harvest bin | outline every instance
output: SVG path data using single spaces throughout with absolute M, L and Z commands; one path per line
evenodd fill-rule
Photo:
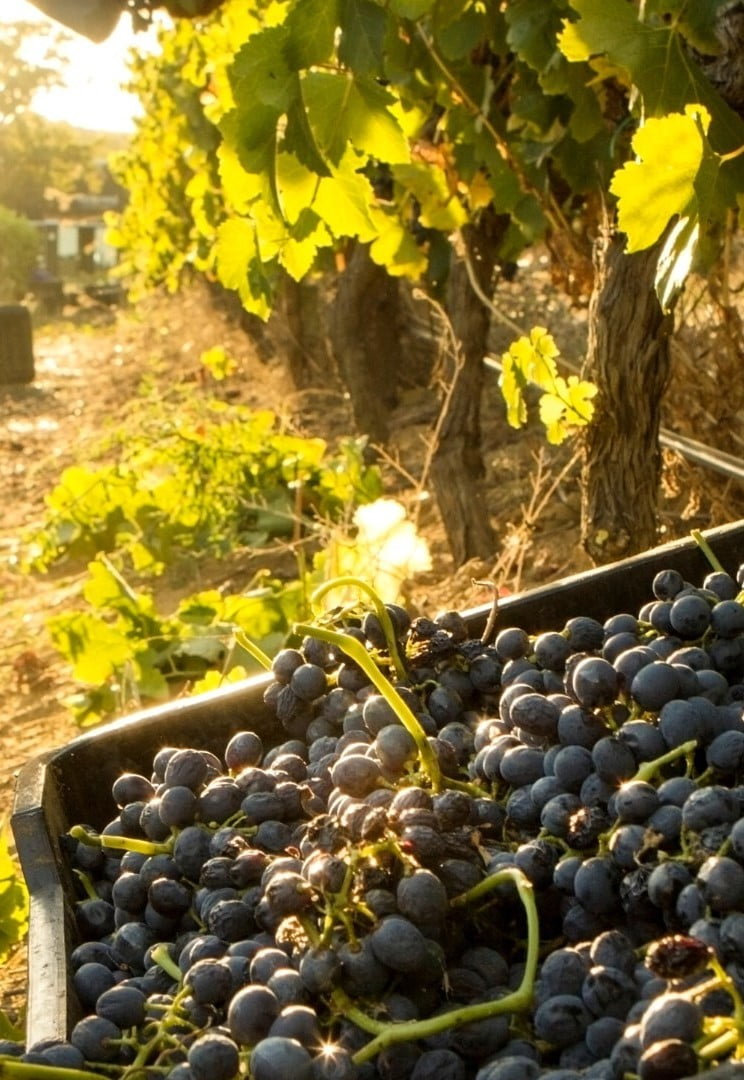
M 29 1045 L 46 1038 L 65 1037 L 80 1014 L 67 970 L 67 957 L 76 940 L 73 881 L 59 839 L 73 824 L 84 823 L 100 830 L 113 816 L 111 783 L 123 770 L 150 773 L 154 753 L 164 745 L 192 746 L 221 752 L 230 736 L 238 730 L 253 729 L 270 745 L 279 741 L 272 729 L 273 718 L 261 700 L 270 678 L 263 675 L 226 688 L 137 713 L 79 736 L 66 746 L 29 762 L 19 774 L 11 825 L 30 895 L 29 970 L 27 1037 Z M 636 612 L 652 595 L 651 582 L 660 569 L 673 568 L 697 585 L 711 568 L 693 540 L 676 541 L 603 568 L 566 578 L 553 584 L 503 599 L 499 605 L 498 627 L 518 625 L 530 632 L 561 628 L 568 618 L 583 613 L 603 620 L 614 612 Z M 733 574 L 744 560 L 744 520 L 707 532 L 705 536 L 725 568 Z M 491 610 L 489 604 L 464 613 L 474 636 L 482 633 Z

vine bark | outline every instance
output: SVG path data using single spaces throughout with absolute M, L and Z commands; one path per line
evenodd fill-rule
M 659 433 L 662 396 L 669 377 L 672 317 L 663 313 L 653 287 L 659 246 L 629 255 L 624 253 L 624 237 L 606 234 L 597 244 L 595 288 L 590 303 L 586 376 L 598 385 L 595 416 L 585 433 L 582 479 L 582 540 L 585 550 L 596 563 L 605 563 L 653 546 L 657 540 L 657 503 L 661 464 Z

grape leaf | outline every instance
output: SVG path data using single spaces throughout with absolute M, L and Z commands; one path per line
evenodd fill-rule
M 417 280 L 427 269 L 427 258 L 425 252 L 415 241 L 409 230 L 404 227 L 395 213 L 379 207 L 371 210 L 370 215 L 376 227 L 377 235 L 370 248 L 370 256 L 374 262 L 385 267 L 391 276 L 405 276 Z
M 404 19 L 415 21 L 421 18 L 433 8 L 437 0 L 391 0 L 390 9 L 394 14 Z
M 331 234 L 337 238 L 357 236 L 362 242 L 374 239 L 376 231 L 370 216 L 369 207 L 375 203 L 374 191 L 367 178 L 355 170 L 354 152 L 349 152 L 331 177 L 320 179 L 313 208 L 327 226 Z
M 398 120 L 390 110 L 396 99 L 388 92 L 371 80 L 353 77 L 346 73 L 312 72 L 303 79 L 302 91 L 307 111 L 308 121 L 320 153 L 331 163 L 338 166 L 350 143 L 361 153 L 377 160 L 392 164 L 407 162 L 410 157 L 409 145 Z
M 720 9 L 730 5 L 730 0 L 647 0 L 647 13 L 674 18 L 683 33 L 692 46 L 705 54 L 713 55 L 719 52 L 720 44 L 715 33 L 716 17 Z
M 547 440 L 554 444 L 562 443 L 574 427 L 585 425 L 591 419 L 594 409 L 591 399 L 597 392 L 597 386 L 572 375 L 566 380 L 559 375 L 555 360 L 559 352 L 554 340 L 544 327 L 535 326 L 528 335 L 518 338 L 502 356 L 502 373 L 500 385 L 507 408 L 507 421 L 513 427 L 519 428 L 526 422 L 528 414 L 524 394 L 530 384 L 543 390 L 539 404 L 539 416 L 545 427 Z
M 237 290 L 242 297 L 246 284 L 247 262 L 256 252 L 255 228 L 251 221 L 242 217 L 233 217 L 222 223 L 218 228 L 216 248 L 216 263 L 221 282 L 228 288 Z
M 236 55 L 230 69 L 230 80 L 235 99 L 242 112 L 248 112 L 260 105 L 270 107 L 278 115 L 286 112 L 296 91 L 296 80 L 287 60 L 287 52 L 289 34 L 287 28 L 278 26 L 266 28 L 249 38 Z
M 386 32 L 387 18 L 383 8 L 371 0 L 341 0 L 341 39 L 338 46 L 339 61 L 356 74 L 378 77 L 384 73 L 383 44 Z
M 261 196 L 263 185 L 262 179 L 255 172 L 249 172 L 242 166 L 235 148 L 230 142 L 223 141 L 218 152 L 220 181 L 227 205 L 237 213 L 242 214 L 246 213 L 252 202 Z
M 590 383 L 580 380 L 575 376 L 571 376 L 566 380 L 557 375 L 553 391 L 547 391 L 540 397 L 539 408 L 540 418 L 546 429 L 546 438 L 551 444 L 560 445 L 575 427 L 584 425 L 590 421 L 594 411 L 594 407 L 591 399 L 597 392 L 597 387 Z
M 28 928 L 29 904 L 28 890 L 11 854 L 10 847 L 11 842 L 10 833 L 6 819 L 2 818 L 0 822 L 0 962 L 5 960 L 15 945 L 22 940 Z M 0 1037 L 22 1041 L 23 1033 L 18 1031 L 4 1014 L 0 1014 Z
M 564 27 L 558 38 L 560 50 L 570 61 L 591 61 L 603 56 L 614 66 L 625 71 L 627 84 L 636 86 L 642 95 L 645 117 L 654 117 L 683 111 L 687 104 L 701 103 L 711 115 L 710 140 L 715 149 L 721 153 L 732 152 L 744 143 L 744 122 L 723 100 L 688 53 L 684 36 L 675 24 L 644 22 L 636 8 L 625 0 L 571 0 L 571 7 L 582 17 L 576 22 L 564 21 Z
M 301 164 L 318 176 L 325 176 L 330 175 L 330 170 L 326 161 L 320 151 L 309 123 L 301 81 L 298 96 L 292 104 L 287 114 L 287 122 L 283 142 L 283 148 L 293 153 Z
M 451 231 L 460 227 L 467 221 L 467 214 L 456 193 L 449 188 L 447 177 L 442 168 L 421 160 L 394 166 L 393 171 L 396 181 L 413 194 L 420 204 L 420 220 L 423 227 Z
M 277 184 L 283 215 L 287 223 L 294 224 L 312 203 L 318 186 L 318 176 L 298 160 L 292 153 L 278 153 L 277 158 Z
M 122 631 L 99 616 L 87 613 L 76 613 L 51 618 L 48 623 L 51 638 L 54 644 L 72 663 L 74 676 L 77 681 L 94 685 L 102 683 L 115 674 L 117 669 L 132 659 L 133 643 Z
M 284 47 L 285 55 L 290 67 L 295 70 L 307 68 L 331 59 L 339 13 L 339 0 L 297 0 L 288 13 L 285 23 L 287 38 Z
M 650 118 L 634 135 L 631 145 L 639 160 L 628 162 L 615 173 L 609 189 L 618 197 L 618 227 L 628 236 L 627 251 L 634 252 L 649 247 L 659 239 L 671 218 L 676 215 L 697 216 L 697 200 L 695 182 L 704 155 L 704 136 L 708 129 L 710 118 L 706 111 L 690 107 L 684 114 L 676 113 L 660 118 Z

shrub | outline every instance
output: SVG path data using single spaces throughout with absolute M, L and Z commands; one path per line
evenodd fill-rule
M 30 277 L 40 249 L 40 239 L 34 226 L 28 220 L 0 204 L 0 302 L 15 302 L 23 297 L 28 290 Z

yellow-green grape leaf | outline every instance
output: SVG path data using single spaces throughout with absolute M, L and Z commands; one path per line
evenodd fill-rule
M 116 670 L 132 658 L 133 642 L 120 630 L 103 619 L 91 614 L 77 613 L 70 616 L 60 616 L 49 620 L 47 624 L 54 646 L 72 661 L 74 677 L 77 681 L 93 685 L 101 684 L 115 674 Z
M 283 49 L 291 67 L 296 70 L 310 67 L 330 59 L 332 54 L 339 13 L 339 5 L 337 0 L 299 0 L 290 9 L 285 25 L 289 36 Z
M 13 948 L 24 936 L 28 927 L 29 903 L 28 893 L 23 879 L 18 871 L 10 852 L 10 836 L 7 824 L 4 820 L 0 820 L 0 962 L 5 960 Z
M 511 345 L 508 352 L 519 369 L 525 382 L 530 382 L 546 390 L 552 390 L 557 373 L 555 358 L 560 354 L 555 341 L 545 328 L 537 326 L 532 328 L 528 336 L 523 336 Z
M 450 189 L 446 174 L 440 166 L 421 161 L 413 161 L 407 164 L 393 165 L 393 172 L 396 180 L 413 194 L 420 204 L 420 223 L 426 228 L 431 228 L 449 232 L 461 227 L 467 220 L 467 213 L 456 193 Z
M 368 209 L 376 201 L 371 183 L 365 176 L 356 171 L 353 152 L 348 152 L 338 169 L 334 169 L 331 177 L 320 178 L 313 208 L 324 222 L 332 235 L 338 238 L 356 236 L 363 242 L 374 239 L 376 232 Z
M 527 410 L 523 395 L 524 388 L 526 384 L 524 378 L 513 354 L 509 351 L 502 356 L 502 374 L 500 380 L 500 386 L 507 410 L 507 421 L 512 428 L 521 428 L 527 420 Z
M 256 174 L 245 170 L 240 162 L 236 149 L 228 142 L 222 142 L 217 152 L 219 163 L 219 172 L 222 190 L 226 203 L 235 213 L 242 214 L 248 212 L 250 205 L 261 196 L 264 184 L 262 178 Z
M 546 430 L 546 438 L 550 444 L 559 445 L 564 441 L 569 431 L 569 427 L 566 423 L 566 403 L 552 393 L 545 392 L 541 397 L 539 403 L 539 416 Z
M 408 229 L 404 227 L 396 215 L 379 207 L 372 207 L 370 211 L 370 216 L 377 229 L 377 236 L 370 248 L 370 256 L 375 263 L 385 267 L 392 276 L 405 276 L 415 280 L 425 273 L 427 266 L 427 257 L 422 247 L 418 245 Z
M 594 407 L 590 399 L 597 393 L 597 387 L 588 382 L 580 380 L 577 376 L 569 376 L 568 381 L 557 375 L 555 382 L 555 392 L 544 392 L 538 405 L 540 418 L 545 427 L 548 442 L 555 445 L 561 444 L 574 428 L 587 425 L 593 415 Z
M 575 426 L 581 426 L 590 422 L 594 414 L 594 405 L 592 399 L 598 394 L 598 388 L 595 384 L 571 374 L 565 384 L 565 393 Z
M 633 137 L 632 147 L 639 160 L 627 163 L 615 173 L 609 189 L 618 199 L 618 228 L 628 236 L 627 251 L 633 252 L 645 249 L 657 241 L 674 215 L 696 214 L 697 204 L 695 181 L 705 153 L 705 138 L 711 115 L 701 106 L 688 106 L 684 114 L 674 113 L 668 116 L 648 119 Z
M 247 263 L 256 253 L 255 228 L 252 222 L 246 218 L 234 217 L 228 219 L 220 225 L 217 232 L 216 251 L 216 264 L 221 283 L 228 288 L 237 290 L 242 297 L 247 285 Z

